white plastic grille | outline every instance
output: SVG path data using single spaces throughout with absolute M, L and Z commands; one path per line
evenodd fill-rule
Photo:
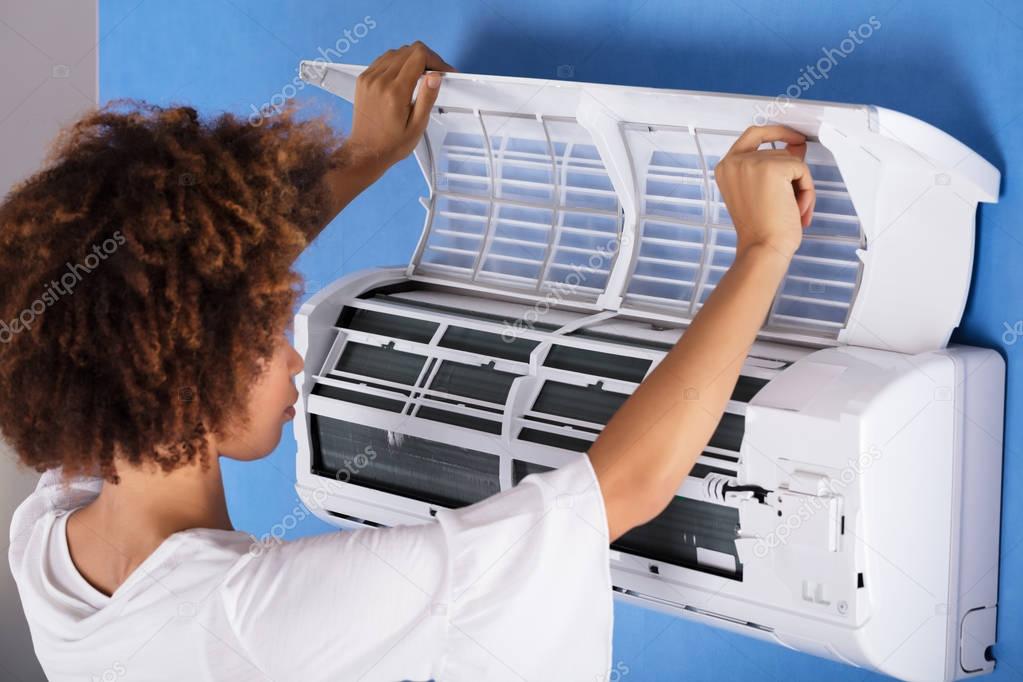
M 441 122 L 430 138 L 435 164 L 436 209 L 415 271 L 425 274 L 435 272 L 448 276 L 538 291 L 560 286 L 566 295 L 593 300 L 606 286 L 621 225 L 618 199 L 592 138 L 572 119 L 550 119 L 446 110 L 435 115 Z
M 691 318 L 710 295 L 735 257 L 736 234 L 714 178 L 714 168 L 739 134 L 704 132 L 691 133 L 688 129 L 626 125 L 623 130 L 633 156 L 639 202 L 638 244 L 626 290 L 624 307 L 657 310 Z M 856 251 L 863 246 L 861 227 L 832 156 L 817 143 L 809 143 L 807 155 L 818 196 L 814 216 L 773 305 L 766 328 L 781 331 L 796 330 L 835 337 L 847 320 L 862 266 Z
M 594 301 L 607 285 L 622 227 L 619 200 L 597 148 L 588 132 L 574 120 L 459 111 L 438 112 L 430 136 L 436 187 L 434 211 L 416 268 L 417 274 L 430 274 L 539 293 L 557 287 L 566 297 Z M 624 290 L 623 308 L 639 311 L 647 310 L 688 320 L 698 312 L 735 258 L 736 233 L 715 181 L 714 168 L 739 134 L 628 124 L 621 126 L 631 157 L 637 195 L 637 240 Z M 807 154 L 818 195 L 814 216 L 769 314 L 765 330 L 835 338 L 846 323 L 862 268 L 857 252 L 863 245 L 862 229 L 832 156 L 819 143 L 809 143 Z

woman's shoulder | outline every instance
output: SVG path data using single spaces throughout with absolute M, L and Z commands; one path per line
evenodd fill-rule
M 9 531 L 9 557 L 13 568 L 19 562 L 32 536 L 46 533 L 56 519 L 70 511 L 87 504 L 98 495 L 102 485 L 102 479 L 88 476 L 66 477 L 60 467 L 45 472 L 40 476 L 35 489 L 18 506 L 12 516 Z

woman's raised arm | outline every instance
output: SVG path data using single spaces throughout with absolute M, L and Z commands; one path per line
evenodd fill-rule
M 322 221 L 310 227 L 307 238 L 310 243 L 338 213 L 366 188 L 382 176 L 389 167 L 412 152 L 426 128 L 431 110 L 439 92 L 442 77 L 432 74 L 427 76 L 414 104 L 411 99 L 417 83 L 426 71 L 450 72 L 455 70 L 421 41 L 390 50 L 374 61 L 357 79 L 352 131 L 332 159 L 333 167 L 323 179 L 328 187 L 329 201 Z
M 716 167 L 716 177 L 738 235 L 736 259 L 677 344 L 615 414 L 588 452 L 604 497 L 611 540 L 655 517 L 667 506 L 715 430 L 738 377 L 738 373 L 764 319 L 801 238 L 802 228 L 810 223 L 815 197 L 811 176 L 804 161 L 805 137 L 782 126 L 752 127 L 742 135 Z M 757 150 L 762 143 L 779 141 L 788 144 L 784 150 Z

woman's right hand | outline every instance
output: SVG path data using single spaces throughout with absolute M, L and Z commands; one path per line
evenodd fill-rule
M 803 229 L 810 223 L 815 202 L 815 190 L 809 170 L 805 162 L 806 140 L 803 135 L 786 126 L 751 126 L 736 141 L 717 165 L 715 171 L 716 180 L 737 233 L 737 256 L 757 246 L 768 247 L 790 259 L 800 245 Z M 759 145 L 768 142 L 785 142 L 785 149 L 758 150 Z
M 354 103 L 353 125 L 347 144 L 351 156 L 377 163 L 381 172 L 411 153 L 423 135 L 441 86 L 441 77 L 436 74 L 427 75 L 414 104 L 411 100 L 415 87 L 426 71 L 451 72 L 456 70 L 420 40 L 400 48 L 389 50 L 378 58 L 361 73 L 357 79 Z

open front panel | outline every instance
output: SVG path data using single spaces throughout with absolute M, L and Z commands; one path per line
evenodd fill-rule
M 593 302 L 606 286 L 621 228 L 620 211 L 616 194 L 600 156 L 588 132 L 573 120 L 443 109 L 435 111 L 427 137 L 435 175 L 433 206 L 414 272 L 419 275 L 436 276 L 537 294 L 555 287 L 570 288 L 572 297 Z
M 464 74 L 446 74 L 426 134 L 415 151 L 430 185 L 425 229 L 408 271 L 413 278 L 582 309 L 624 311 L 637 318 L 686 325 L 709 297 L 734 258 L 736 235 L 715 183 L 714 167 L 740 132 L 761 119 L 766 99 L 744 96 Z M 791 126 L 809 137 L 807 156 L 817 190 L 816 214 L 766 320 L 761 338 L 819 346 L 850 344 L 914 354 L 943 347 L 961 318 L 970 282 L 976 202 L 997 200 L 999 171 L 951 137 L 921 121 L 879 108 L 798 100 L 787 104 L 771 122 Z M 302 78 L 351 100 L 360 66 L 303 62 Z
M 690 320 L 710 295 L 735 258 L 736 233 L 715 180 L 714 169 L 739 133 L 708 132 L 683 128 L 625 125 L 623 129 L 630 152 L 638 195 L 638 242 L 623 304 L 624 309 L 649 310 Z M 809 143 L 807 155 L 818 196 L 815 214 L 775 301 L 765 329 L 782 333 L 789 331 L 835 337 L 846 322 L 862 268 L 857 252 L 865 244 L 860 224 L 833 158 L 819 143 Z

